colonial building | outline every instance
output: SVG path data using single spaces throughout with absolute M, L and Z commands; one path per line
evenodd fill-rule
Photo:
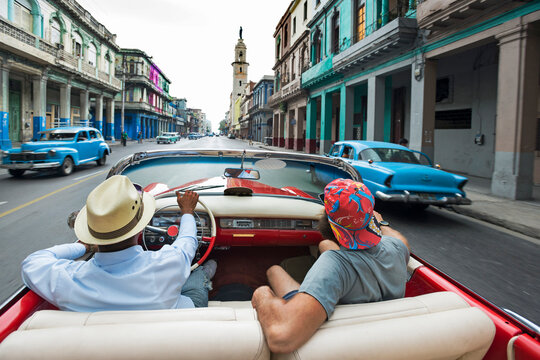
M 165 131 L 173 131 L 176 127 L 176 120 L 174 116 L 174 109 L 171 105 L 172 98 L 169 94 L 170 81 L 163 72 L 144 51 L 137 49 L 121 49 L 116 58 L 116 64 L 117 76 L 125 79 L 124 98 L 119 94 L 116 103 L 115 137 L 119 137 L 123 127 L 130 138 L 136 138 L 139 131 L 143 133 L 143 138 L 152 138 Z M 122 113 L 124 118 L 122 123 Z
M 249 110 L 250 120 L 251 118 L 250 134 L 253 140 L 261 142 L 265 142 L 265 139 L 272 137 L 272 122 L 273 112 L 267 103 L 273 93 L 274 83 L 274 76 L 265 75 L 253 88 L 252 99 L 252 104 Z
M 121 89 L 121 82 L 114 75 L 114 60 L 119 48 L 115 42 L 116 37 L 75 1 L 59 0 L 0 0 L 0 148 L 5 149 L 10 148 L 14 142 L 27 141 L 37 137 L 39 131 L 56 126 L 77 124 L 94 126 L 103 131 L 106 136 L 113 137 L 114 107 L 114 97 Z
M 273 109 L 273 143 L 278 146 L 283 146 L 289 149 L 303 150 L 305 145 L 305 131 L 307 96 L 307 92 L 301 88 L 301 73 L 309 67 L 309 30 L 307 26 L 311 18 L 312 6 L 312 0 L 294 0 L 290 5 L 280 20 L 274 33 L 275 43 L 275 57 L 276 61 L 274 66 L 275 76 L 274 93 L 268 102 Z
M 492 193 L 516 199 L 531 197 L 534 171 L 540 176 L 540 168 L 534 165 L 538 141 L 535 137 L 538 120 L 540 55 L 538 32 L 540 17 L 540 2 L 461 0 L 442 1 L 434 0 L 417 1 L 391 0 L 382 2 L 373 0 L 323 0 L 314 2 L 314 15 L 308 25 L 310 29 L 311 67 L 302 74 L 302 87 L 309 91 L 306 127 L 306 151 L 324 153 L 336 140 L 355 139 L 379 140 L 396 142 L 401 137 L 408 137 L 410 148 L 424 152 L 445 169 L 492 179 Z
M 253 89 L 256 83 L 250 81 L 246 83 L 242 91 L 242 95 L 240 98 L 240 112 L 238 121 L 240 126 L 240 137 L 246 139 L 251 135 L 251 129 L 252 119 L 249 110 L 253 105 Z
M 184 98 L 173 98 L 172 102 L 172 106 L 176 109 L 175 118 L 176 127 L 175 131 L 181 134 L 187 134 L 187 112 L 186 114 L 187 106 L 187 100 Z

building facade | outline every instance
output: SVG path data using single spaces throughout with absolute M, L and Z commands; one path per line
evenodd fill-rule
M 308 25 L 310 32 L 310 68 L 302 73 L 302 87 L 310 92 L 306 110 L 306 152 L 326 153 L 335 140 L 362 139 L 396 142 L 403 137 L 408 138 L 410 148 L 424 152 L 445 169 L 492 179 L 492 193 L 519 200 L 531 197 L 534 177 L 539 176 L 538 151 L 539 85 L 538 77 L 540 67 L 538 29 L 540 17 L 540 2 L 460 0 L 442 2 L 435 0 L 416 1 L 328 0 L 314 2 L 314 15 Z
M 297 0 L 292 2 L 278 24 L 274 33 L 275 43 L 275 64 L 273 68 L 275 73 L 275 80 L 274 93 L 270 99 L 269 103 L 273 110 L 273 143 L 289 149 L 304 150 L 305 144 L 307 93 L 301 86 L 301 73 L 309 68 L 309 30 L 307 26 L 311 18 L 312 7 L 312 0 Z
M 117 76 L 122 78 L 125 83 L 123 91 L 124 97 L 122 101 L 122 93 L 117 96 L 116 106 L 115 137 L 120 136 L 122 129 L 127 132 L 129 138 L 137 139 L 137 135 L 141 130 L 143 138 L 153 138 L 165 131 L 172 131 L 176 129 L 176 120 L 174 116 L 175 109 L 171 104 L 173 99 L 169 94 L 170 81 L 160 69 L 144 51 L 137 49 L 121 49 L 116 58 L 116 68 Z M 122 124 L 122 114 L 124 118 Z
M 268 102 L 273 93 L 274 83 L 274 76 L 265 75 L 253 88 L 252 97 L 252 104 L 249 110 L 249 114 L 251 119 L 250 131 L 249 132 L 253 140 L 267 143 L 265 140 L 272 137 L 272 126 L 273 110 L 269 107 Z
M 63 0 L 0 0 L 0 149 L 10 148 L 13 143 L 28 141 L 37 137 L 39 132 L 47 128 L 70 125 L 93 125 L 109 137 L 113 137 L 115 97 L 121 89 L 121 82 L 114 75 L 114 60 L 119 49 L 115 42 L 116 36 L 111 33 L 76 2 Z

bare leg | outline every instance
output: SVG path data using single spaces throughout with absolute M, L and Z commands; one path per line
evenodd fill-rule
M 267 270 L 267 276 L 270 286 L 276 295 L 280 298 L 291 291 L 300 289 L 300 284 L 293 279 L 282 267 L 278 265 L 274 265 Z
M 338 245 L 334 242 L 330 240 L 324 240 L 319 243 L 319 251 L 321 254 L 326 251 L 331 250 L 340 250 L 339 245 Z

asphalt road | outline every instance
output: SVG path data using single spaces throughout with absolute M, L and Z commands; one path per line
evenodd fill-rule
M 378 208 L 386 219 L 408 238 L 414 253 L 500 307 L 508 308 L 528 318 L 535 323 L 540 324 L 540 308 L 537 303 L 540 296 L 540 283 L 537 278 L 540 271 L 540 243 L 536 240 L 444 210 L 430 208 L 422 213 L 412 213 L 399 206 Z M 28 173 L 21 179 L 15 179 L 0 169 L 0 261 L 2 268 L 0 275 L 0 303 L 22 286 L 20 278 L 20 263 L 25 256 L 36 250 L 62 243 L 75 241 L 74 232 L 67 227 L 66 220 L 69 213 L 82 207 L 89 192 L 105 178 L 112 164 L 135 151 L 170 148 L 249 148 L 246 142 L 217 137 L 195 140 L 183 139 L 176 144 L 165 145 L 148 142 L 141 144 L 130 142 L 127 147 L 115 146 L 105 166 L 99 167 L 94 164 L 81 167 L 68 177 L 62 177 L 52 173 Z

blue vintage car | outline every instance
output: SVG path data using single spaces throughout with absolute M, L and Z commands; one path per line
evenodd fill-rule
M 467 181 L 466 177 L 450 173 L 439 169 L 439 166 L 434 166 L 428 156 L 423 153 L 409 149 L 403 146 L 391 143 L 374 141 L 340 141 L 333 144 L 328 156 L 342 159 L 356 168 L 360 173 L 366 185 L 378 200 L 388 202 L 401 202 L 410 204 L 413 208 L 423 209 L 430 205 L 444 206 L 452 204 L 459 205 L 470 205 L 471 200 L 467 198 L 463 188 Z
M 61 175 L 68 175 L 72 173 L 75 166 L 93 161 L 96 161 L 98 165 L 104 165 L 106 161 L 106 157 L 111 153 L 111 149 L 105 141 L 99 130 L 89 127 L 62 127 L 60 128 L 48 129 L 39 133 L 40 137 L 38 141 L 34 141 L 22 144 L 21 148 L 16 148 L 2 152 L 2 163 L 0 167 L 7 168 L 10 174 L 16 177 L 21 177 L 26 170 L 40 170 L 57 169 Z

